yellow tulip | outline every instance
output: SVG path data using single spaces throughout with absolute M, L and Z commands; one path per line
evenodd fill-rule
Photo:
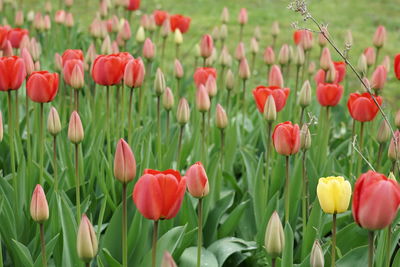
M 332 214 L 345 212 L 348 208 L 351 196 L 351 184 L 342 177 L 340 176 L 338 177 L 332 177 L 320 178 L 318 183 L 317 190 L 317 194 L 319 201 L 321 207 L 324 212 Z

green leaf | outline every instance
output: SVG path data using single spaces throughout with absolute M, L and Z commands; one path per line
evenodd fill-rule
M 367 266 L 368 264 L 368 246 L 362 246 L 351 250 L 335 263 L 337 267 L 360 266 Z
M 250 200 L 246 200 L 235 207 L 235 208 L 221 224 L 221 225 L 218 231 L 218 238 L 225 237 L 232 234 L 239 223 L 240 220 L 246 207 Z
M 13 239 L 12 241 L 13 241 L 15 245 L 14 248 L 16 249 L 16 253 L 18 256 L 21 263 L 23 263 L 23 266 L 26 267 L 33 266 L 33 261 L 30 253 L 28 248 L 21 243 Z
M 228 237 L 216 241 L 212 245 L 208 247 L 208 250 L 213 253 L 216 257 L 220 266 L 222 266 L 227 259 L 232 255 L 236 253 L 239 253 L 251 251 L 257 249 L 256 243 L 255 242 L 251 242 L 245 241 L 241 239 L 233 237 Z
M 188 247 L 190 248 L 185 249 L 179 261 L 179 267 L 190 267 L 197 266 L 197 247 Z M 218 267 L 223 265 L 219 265 L 217 260 L 214 254 L 207 250 L 203 248 L 202 247 L 201 256 L 201 266 L 214 267 Z
M 289 223 L 286 223 L 284 231 L 285 239 L 285 246 L 282 255 L 282 266 L 287 267 L 289 267 L 293 266 L 293 251 L 294 241 L 293 232 L 291 228 Z
M 105 248 L 103 248 L 103 250 L 104 254 L 103 254 L 105 259 L 110 267 L 119 267 L 123 265 L 121 264 L 114 258 L 113 257 L 109 251 Z

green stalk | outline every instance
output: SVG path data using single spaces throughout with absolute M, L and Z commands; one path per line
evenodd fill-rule
M 161 38 L 163 39 L 162 41 L 161 56 L 161 66 L 163 67 L 165 53 L 166 41 L 167 38 L 165 37 Z
M 121 86 L 121 97 L 120 108 L 121 114 L 120 119 L 121 117 L 120 126 L 122 133 L 120 137 L 125 138 L 125 87 L 123 83 Z
M 157 97 L 157 133 L 158 131 L 157 144 L 158 162 L 158 168 L 161 169 L 162 160 L 162 156 L 161 139 L 161 120 L 160 116 L 161 110 L 160 112 L 161 106 L 161 98 L 159 94 Z
M 159 221 L 154 221 L 153 235 L 152 246 L 152 267 L 156 267 L 156 255 L 157 245 L 158 229 L 158 225 Z
M 290 217 L 289 210 L 289 189 L 289 156 L 287 156 L 285 157 L 286 163 L 286 176 L 284 192 L 285 204 L 285 224 L 289 222 L 289 215 Z
M 386 250 L 386 266 L 389 267 L 390 267 L 391 255 L 391 229 L 392 229 L 390 224 L 387 228 L 387 236 L 386 243 L 387 241 Z
M 203 163 L 204 163 L 205 157 L 205 149 L 206 144 L 205 135 L 205 130 L 206 124 L 205 126 L 206 120 L 206 112 L 201 112 L 202 116 L 202 125 L 201 130 L 202 138 L 202 142 L 201 147 L 202 145 L 201 154 L 201 158 Z
M 80 186 L 79 167 L 79 144 L 75 144 L 75 173 L 76 199 L 76 207 L 77 225 L 81 224 L 80 223 L 81 217 L 80 196 Z
M 380 166 L 381 164 L 382 156 L 384 148 L 384 143 L 380 143 L 379 146 L 377 161 L 376 166 L 376 170 L 379 172 L 381 166 Z
M 202 198 L 199 198 L 198 203 L 198 232 L 197 251 L 197 267 L 200 267 L 201 265 L 201 259 L 202 241 Z
M 111 165 L 111 135 L 110 131 L 111 131 L 110 112 L 110 88 L 108 85 L 106 88 L 106 114 L 107 132 L 107 156 L 109 164 L 110 167 Z
M 41 223 L 39 224 L 40 232 L 41 249 L 42 259 L 42 265 L 43 267 L 47 267 L 46 250 L 45 246 L 44 229 L 43 223 Z
M 373 231 L 369 231 L 368 236 L 368 245 L 369 243 L 368 252 L 368 267 L 373 267 L 374 265 L 374 233 Z
M 54 182 L 54 189 L 56 193 L 58 190 L 58 182 L 57 165 L 57 157 L 56 140 L 56 135 L 54 135 L 53 140 L 53 162 Z
M 269 171 L 270 163 L 269 163 L 271 151 L 271 136 L 272 126 L 272 122 L 268 122 L 267 125 L 267 132 L 265 148 L 265 198 L 268 202 L 269 187 L 270 183 L 269 176 Z
M 243 35 L 244 24 L 240 24 L 240 30 L 239 41 L 242 41 Z
M 26 123 L 27 137 L 27 167 L 30 174 L 31 164 L 31 159 L 32 155 L 31 148 L 30 131 L 29 108 L 29 98 L 30 97 L 26 96 L 25 109 L 25 114 L 26 118 L 25 119 Z
M 301 128 L 303 124 L 304 116 L 305 108 L 303 107 L 301 107 L 300 120 L 300 126 Z
M 126 189 L 127 185 L 128 184 L 124 183 L 122 185 L 122 213 L 122 244 L 123 256 L 122 254 L 123 267 L 127 267 L 128 265 L 127 261 L 128 263 L 127 240 L 127 214 L 126 195 Z
M 7 91 L 8 108 L 8 112 L 9 140 L 10 149 L 11 157 L 11 165 L 12 177 L 16 203 L 15 207 L 18 207 L 17 202 L 19 198 L 18 197 L 18 188 L 16 172 L 15 160 L 14 143 L 14 134 L 12 110 L 12 99 L 11 90 Z
M 128 111 L 128 143 L 131 143 L 132 131 L 132 113 L 133 97 L 134 87 L 130 88 L 129 104 Z
M 16 125 L 15 130 L 18 137 L 19 135 L 19 99 L 18 95 L 19 90 L 15 90 L 15 117 Z
M 44 136 L 43 132 L 44 124 L 44 107 L 43 103 L 40 103 L 40 130 L 39 139 L 40 157 L 40 171 L 39 182 L 42 186 L 43 185 L 44 169 Z
M 246 93 L 246 79 L 243 79 L 243 85 L 242 89 L 243 95 L 242 103 L 243 101 L 242 110 L 243 115 L 242 120 L 242 129 L 244 129 L 245 118 L 246 110 L 246 103 L 245 99 Z
M 302 200 L 302 221 L 303 239 L 305 236 L 306 228 L 307 224 L 308 210 L 308 182 L 306 174 L 306 152 L 304 149 L 303 153 L 302 162 L 302 179 L 303 185 L 302 195 L 303 193 Z
M 331 266 L 334 267 L 335 267 L 336 248 L 336 213 L 333 214 L 332 225 L 332 238 L 331 255 Z
M 360 149 L 360 154 L 362 154 L 363 150 L 363 140 L 364 126 L 364 122 L 361 122 L 360 133 L 360 147 L 359 151 Z M 362 155 L 360 155 L 358 160 L 357 169 L 357 175 L 361 173 L 362 169 Z

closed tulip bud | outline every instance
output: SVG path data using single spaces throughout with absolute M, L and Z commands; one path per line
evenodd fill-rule
M 13 49 L 10 41 L 8 39 L 5 44 L 5 46 L 3 50 L 3 56 L 6 57 L 11 57 L 15 54 L 13 54 Z
M 267 47 L 264 52 L 263 58 L 266 65 L 273 65 L 275 62 L 275 55 L 274 51 L 272 47 Z
M 132 35 L 130 25 L 128 21 L 124 19 L 123 19 L 122 23 L 122 27 L 120 27 L 120 30 L 119 30 L 121 38 L 125 41 L 128 41 L 131 37 Z
M 186 99 L 185 98 L 181 98 L 178 105 L 177 112 L 177 120 L 179 124 L 184 125 L 189 121 L 190 117 L 190 108 L 188 103 Z
M 79 118 L 79 114 L 75 111 L 73 111 L 70 118 L 68 132 L 68 138 L 72 143 L 77 144 L 78 144 L 83 140 L 84 136 L 84 132 L 80 117 Z
M 16 10 L 15 17 L 15 21 L 14 19 L 15 26 L 20 27 L 23 25 L 24 21 L 24 14 L 22 10 L 18 10 L 17 12 Z
M 336 76 L 337 74 L 336 69 L 333 63 L 334 62 L 331 62 L 327 72 L 326 71 L 325 82 L 328 83 L 332 83 L 336 80 Z
M 201 57 L 206 58 L 210 57 L 212 53 L 214 46 L 212 37 L 208 34 L 204 35 L 203 36 L 200 43 L 200 53 Z
M 210 107 L 210 99 L 207 91 L 204 85 L 200 85 L 196 93 L 196 104 L 198 111 L 202 112 L 206 112 L 209 111 Z
M 183 42 L 183 36 L 180 30 L 177 28 L 176 30 L 175 28 L 174 37 L 174 43 L 177 45 L 181 45 Z
M 381 66 L 382 64 L 385 68 L 387 72 L 390 72 L 390 68 L 391 62 L 390 57 L 386 55 L 382 61 Z
M 386 29 L 384 26 L 380 25 L 381 26 L 378 26 L 375 32 L 373 39 L 373 44 L 376 48 L 380 48 L 384 46 L 386 39 Z
M 318 36 L 318 42 L 320 47 L 324 47 L 326 46 L 328 42 L 326 38 L 325 38 L 323 33 L 319 33 Z M 326 27 L 322 27 L 322 31 L 326 34 L 327 34 L 327 29 Z
M 116 179 L 125 184 L 131 181 L 135 178 L 136 174 L 136 161 L 133 153 L 129 145 L 125 140 L 121 138 L 118 143 L 116 149 L 114 160 L 114 175 Z
M 195 57 L 198 58 L 200 57 L 200 45 L 198 44 L 196 44 L 194 50 Z
M 65 26 L 69 28 L 72 28 L 74 25 L 74 19 L 72 13 L 68 12 L 67 14 L 66 12 L 65 22 Z
M 202 198 L 209 194 L 209 187 L 208 178 L 205 170 L 201 162 L 198 162 L 189 167 L 189 168 L 186 172 L 186 181 L 188 190 L 191 195 L 196 198 Z
M 117 54 L 121 51 L 119 51 L 119 47 L 117 41 L 113 41 L 111 44 L 111 54 Z
M 35 222 L 42 223 L 48 220 L 49 216 L 49 212 L 48 203 L 43 189 L 41 185 L 37 184 L 33 192 L 30 207 L 30 213 L 32 218 Z
M 254 37 L 251 39 L 251 43 L 250 47 L 251 53 L 255 55 L 256 54 L 259 52 L 259 45 L 256 37 Z
M 251 74 L 249 66 L 246 58 L 244 58 L 240 61 L 239 70 L 239 77 L 244 80 L 246 80 L 250 78 Z
M 264 112 L 264 118 L 268 121 L 266 122 L 271 123 L 276 120 L 277 114 L 276 106 L 274 98 L 272 95 L 269 95 L 266 102 L 265 101 Z
M 317 194 L 321 208 L 326 213 L 333 214 L 342 213 L 348 210 L 349 205 L 351 196 L 351 184 L 342 177 L 340 176 L 338 177 L 332 177 L 320 178 L 318 182 L 317 189 Z
M 160 68 L 158 68 L 156 74 L 154 84 L 155 92 L 156 90 L 156 95 L 158 96 L 162 95 L 165 90 L 166 86 L 165 78 L 163 73 Z
M 161 37 L 163 38 L 167 38 L 170 33 L 171 32 L 169 19 L 165 19 L 162 25 L 161 30 Z
M 72 7 L 72 6 L 74 2 L 73 0 L 65 0 L 64 2 L 65 6 L 69 8 Z
M 400 129 L 400 110 L 398 110 L 395 117 L 395 126 L 398 128 L 396 129 Z
M 228 49 L 224 46 L 224 47 L 221 52 L 219 62 L 220 60 L 220 64 L 224 67 L 230 67 L 232 63 L 232 58 L 230 54 L 229 53 Z
M 0 143 L 3 139 L 4 132 L 3 128 L 2 115 L 1 111 L 0 110 Z
M 284 85 L 282 74 L 280 69 L 279 66 L 275 65 L 273 65 L 270 71 L 268 80 L 269 84 L 269 86 L 276 86 L 282 88 L 283 88 L 283 83 Z
M 55 69 L 60 72 L 61 70 L 62 72 L 63 66 L 62 58 L 60 54 L 56 53 L 54 57 Z
M 216 27 L 218 26 L 214 27 L 212 31 L 211 36 L 213 40 L 218 41 L 220 38 L 220 32 L 218 27 Z
M 135 38 L 136 42 L 141 43 L 143 43 L 145 40 L 146 39 L 145 34 L 144 28 L 141 26 L 140 26 L 137 31 L 136 34 Z
M 40 61 L 36 61 L 35 64 L 35 71 L 40 71 L 41 67 L 40 66 Z
M 217 104 L 216 109 L 216 124 L 217 128 L 221 129 L 225 129 L 228 125 L 228 120 L 227 115 L 223 107 L 219 104 Z
M 388 151 L 388 158 L 392 160 L 392 161 L 399 160 L 400 160 L 400 130 L 396 130 L 394 135 L 391 140 Z
M 316 65 L 314 61 L 310 62 L 310 63 L 308 67 L 308 74 L 311 75 L 315 73 Z
M 300 132 L 298 124 L 293 124 L 289 121 L 276 125 L 272 135 L 273 144 L 276 150 L 279 154 L 287 156 L 295 154 L 299 151 L 300 147 Z
M 228 29 L 227 25 L 223 24 L 224 25 L 221 25 L 219 34 L 220 38 L 220 39 L 224 41 L 228 36 Z
M 305 151 L 306 150 L 308 150 L 311 146 L 311 136 L 308 125 L 304 123 L 300 131 L 300 148 Z
M 235 53 L 235 59 L 239 61 L 243 59 L 244 57 L 245 59 L 245 47 L 243 42 L 240 42 L 236 48 Z
M 133 59 L 129 60 L 125 67 L 124 73 L 124 77 L 123 79 L 126 86 L 133 88 L 138 88 L 142 86 L 144 80 L 145 72 L 145 68 L 143 62 L 140 57 L 136 59 Z
M 257 42 L 260 41 L 262 34 L 261 35 L 261 30 L 260 26 L 256 26 L 254 29 L 254 31 L 253 35 Z
M 274 211 L 268 223 L 265 236 L 265 248 L 268 254 L 274 259 L 281 255 L 282 252 L 285 246 L 285 239 L 282 224 L 278 214 L 276 211 Z
M 177 59 L 175 59 L 174 66 L 174 74 L 176 79 L 181 79 L 184 75 L 184 71 L 182 66 L 179 60 Z
M 146 38 L 146 39 L 143 46 L 143 56 L 145 59 L 152 60 L 154 58 L 155 54 L 155 47 L 152 41 L 148 38 Z
M 387 76 L 387 71 L 385 67 L 381 65 L 379 66 L 378 66 L 372 75 L 371 80 L 371 85 L 372 89 L 377 90 L 381 90 L 383 89 L 386 82 Z
M 221 21 L 224 25 L 225 24 L 229 22 L 229 11 L 227 7 L 224 7 L 221 14 Z
M 321 54 L 320 61 L 320 67 L 325 71 L 327 71 L 329 69 L 330 65 L 332 62 L 331 55 L 329 49 L 330 48 L 325 47 L 322 52 Z
M 280 31 L 279 23 L 278 21 L 274 21 L 272 24 L 271 29 L 271 35 L 275 38 L 279 35 Z
M 234 75 L 233 74 L 231 70 L 229 69 L 228 69 L 225 76 L 225 86 L 228 91 L 230 91 L 234 89 L 235 81 Z
M 290 55 L 289 46 L 287 44 L 283 44 L 281 48 L 278 55 L 278 60 L 279 64 L 284 65 L 288 64 Z
M 310 267 L 324 267 L 324 254 L 322 249 L 318 241 L 319 240 L 316 240 L 313 245 L 310 256 Z
M 105 39 L 103 41 L 101 47 L 101 53 L 104 54 L 111 54 L 112 52 L 112 46 L 111 41 L 109 36 L 107 35 Z
M 302 108 L 304 108 L 310 105 L 311 103 L 311 86 L 309 81 L 307 80 L 306 80 L 303 85 L 301 90 L 299 94 L 299 103 Z
M 347 30 L 346 32 L 345 39 L 345 44 L 347 47 L 351 47 L 353 44 L 353 39 L 352 32 L 351 30 Z
M 177 267 L 177 266 L 173 258 L 170 253 L 166 251 L 163 256 L 161 263 L 161 267 Z
M 300 45 L 303 47 L 304 51 L 308 51 L 312 49 L 313 45 L 312 33 L 310 31 L 309 34 L 303 34 L 303 36 L 301 40 Z
M 245 8 L 241 8 L 241 9 L 238 15 L 238 21 L 240 25 L 243 25 L 247 23 L 248 19 L 247 9 Z
M 172 92 L 170 88 L 168 87 L 167 86 L 163 95 L 163 107 L 168 111 L 169 111 L 173 108 L 174 104 L 174 97 Z
M 301 46 L 297 46 L 296 53 L 294 53 L 294 61 L 293 59 L 294 63 L 298 66 L 302 66 L 304 64 L 305 60 L 305 56 L 303 48 Z
M 216 80 L 213 75 L 209 75 L 206 82 L 205 87 L 207 91 L 210 98 L 212 98 L 217 95 L 217 85 Z
M 82 216 L 77 235 L 77 251 L 79 258 L 85 262 L 89 262 L 96 256 L 98 249 L 98 243 L 97 238 L 92 225 L 90 221 L 84 213 Z
M 390 139 L 391 135 L 390 127 L 389 126 L 385 120 L 382 120 L 382 121 L 378 130 L 377 139 L 378 143 L 382 144 L 387 142 Z
M 71 87 L 75 89 L 79 89 L 83 88 L 84 84 L 84 70 L 77 65 L 73 68 L 72 74 L 71 72 L 70 83 Z
M 44 21 L 44 29 L 48 31 L 51 29 L 51 20 L 49 16 L 50 15 L 45 15 L 43 19 Z
M 364 54 L 366 58 L 367 66 L 372 66 L 374 65 L 376 60 L 376 56 L 374 48 L 370 47 L 369 47 L 364 50 Z
M 48 116 L 47 127 L 48 130 L 51 135 L 56 136 L 60 131 L 61 133 L 61 124 L 58 112 L 57 111 L 54 107 L 51 107 L 50 111 Z
M 34 65 L 33 60 L 29 52 L 26 48 L 23 48 L 21 51 L 21 57 L 23 58 L 25 65 L 26 72 L 28 76 L 34 71 Z
M 149 18 L 148 30 L 151 32 L 154 32 L 156 30 L 157 26 L 155 22 L 154 16 L 152 15 L 150 15 Z
M 363 54 L 361 54 L 358 60 L 357 66 L 357 70 L 364 76 L 366 74 L 367 70 L 367 60 L 365 55 Z

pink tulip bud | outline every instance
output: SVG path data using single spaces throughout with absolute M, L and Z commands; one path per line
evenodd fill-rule
M 5 48 L 3 50 L 3 56 L 6 57 L 10 57 L 14 55 L 13 53 L 13 49 L 10 41 L 8 39 L 5 43 Z
M 263 58 L 266 65 L 273 65 L 275 61 L 275 54 L 273 48 L 269 46 L 265 49 Z
M 174 104 L 174 97 L 172 91 L 169 87 L 166 87 L 165 91 L 163 95 L 163 107 L 168 111 L 169 111 L 173 108 Z
M 207 91 L 210 98 L 212 98 L 217 95 L 217 85 L 216 80 L 213 75 L 209 75 L 206 82 L 205 87 Z
M 240 12 L 238 16 L 238 20 L 239 24 L 243 25 L 247 23 L 248 19 L 247 9 L 245 8 L 241 8 Z
M 96 48 L 94 44 L 95 43 L 91 43 L 87 50 L 85 58 L 85 62 L 90 63 L 94 62 L 94 61 L 97 56 Z
M 170 253 L 166 251 L 166 253 L 165 251 L 162 259 L 161 266 L 162 267 L 177 267 L 177 266 L 173 258 Z
M 279 52 L 278 58 L 279 64 L 284 65 L 288 64 L 290 55 L 289 46 L 287 44 L 283 44 Z
M 384 46 L 386 39 L 387 36 L 386 29 L 384 26 L 380 25 L 381 26 L 378 26 L 375 32 L 373 39 L 373 44 L 376 48 L 380 48 Z
M 68 12 L 67 14 L 66 12 L 65 22 L 65 26 L 71 28 L 74 26 L 74 19 L 72 13 Z
M 105 39 L 104 39 L 102 44 L 101 47 L 101 53 L 104 54 L 111 54 L 112 52 L 111 41 L 109 36 L 107 35 Z
M 56 136 L 60 131 L 61 133 L 61 124 L 58 112 L 57 111 L 54 107 L 51 107 L 48 117 L 47 124 L 47 128 L 50 134 L 54 136 Z
M 325 76 L 325 82 L 330 83 L 334 83 L 336 79 L 337 75 L 336 69 L 333 63 L 334 62 L 331 62 Z
M 128 21 L 124 19 L 123 22 L 121 29 L 120 28 L 121 37 L 124 41 L 128 41 L 131 37 L 132 35 L 130 25 Z
M 23 58 L 25 65 L 26 72 L 28 76 L 34 71 L 34 64 L 31 56 L 29 52 L 26 48 L 23 48 L 21 51 L 21 57 Z
M 75 111 L 73 111 L 70 118 L 68 132 L 68 138 L 72 143 L 77 144 L 78 144 L 83 140 L 84 136 L 84 132 L 81 120 L 79 114 Z
M 308 50 L 312 49 L 313 45 L 312 33 L 310 32 L 305 32 L 307 33 L 303 34 L 299 45 L 303 47 L 304 51 L 310 51 Z
M 0 143 L 3 139 L 4 131 L 3 127 L 2 116 L 1 110 L 0 113 Z
M 358 60 L 357 65 L 357 70 L 364 76 L 366 74 L 368 66 L 367 65 L 367 59 L 364 53 L 362 54 L 361 54 Z
M 41 46 L 39 42 L 37 42 L 35 38 L 32 38 L 31 41 L 30 48 L 30 52 L 32 57 L 35 62 L 40 60 L 41 50 Z
M 391 135 L 390 127 L 386 121 L 384 120 L 383 119 L 379 127 L 378 131 L 377 138 L 376 138 L 379 144 L 383 144 L 387 142 L 390 139 Z
M 268 123 L 271 123 L 275 121 L 277 116 L 277 112 L 275 100 L 273 95 L 269 95 L 266 101 L 265 102 L 263 116 L 264 114 L 264 117 Z
M 145 68 L 143 62 L 140 57 L 137 59 L 131 59 L 127 64 L 125 67 L 124 76 L 124 82 L 126 86 L 133 88 L 137 88 L 142 86 L 144 80 L 145 74 Z
M 279 66 L 275 65 L 273 65 L 270 71 L 268 80 L 269 84 L 269 86 L 276 86 L 280 88 L 283 88 L 284 83 L 283 81 L 283 77 L 280 69 Z
M 84 71 L 82 67 L 77 65 L 76 64 L 72 71 L 70 79 L 70 83 L 71 87 L 75 89 L 79 89 L 83 88 L 84 84 Z
M 244 43 L 242 42 L 240 42 L 237 47 L 235 51 L 235 56 L 236 60 L 240 61 L 241 60 L 244 58 L 245 58 L 245 50 Z
M 22 38 L 22 39 L 20 43 L 20 50 L 22 50 L 24 48 L 28 50 L 29 52 L 31 49 L 31 42 L 28 35 L 24 35 Z
M 209 34 L 205 34 L 202 38 L 200 44 L 200 53 L 201 57 L 206 58 L 210 57 L 212 53 L 214 46 L 213 42 L 213 38 Z
M 394 135 L 391 140 L 388 151 L 388 158 L 392 160 L 392 161 L 399 160 L 400 160 L 400 131 L 398 130 L 396 130 Z
M 102 18 L 107 17 L 108 13 L 108 5 L 107 0 L 102 0 L 100 3 L 99 10 L 99 12 Z
M 221 52 L 219 60 L 220 64 L 224 67 L 228 67 L 231 66 L 232 62 L 232 58 L 226 46 L 224 46 Z
M 219 104 L 217 104 L 216 109 L 216 124 L 217 128 L 221 129 L 221 130 L 226 128 L 228 125 L 228 120 L 227 115 L 223 107 Z
M 218 26 L 215 26 L 212 31 L 211 35 L 212 39 L 218 41 L 220 38 L 220 31 Z
M 45 9 L 46 13 L 51 13 L 52 9 L 52 4 L 50 0 L 48 1 L 46 1 L 45 4 Z
M 274 21 L 271 26 L 271 34 L 273 38 L 275 38 L 279 35 L 280 31 L 279 23 L 278 21 Z
M 145 59 L 152 60 L 154 58 L 155 54 L 155 48 L 153 42 L 148 38 L 146 38 L 146 39 L 143 46 L 143 56 Z
M 324 47 L 326 46 L 328 42 L 326 38 L 325 38 L 323 33 L 319 33 L 318 36 L 318 42 L 320 47 Z M 327 33 L 327 29 L 328 28 L 324 27 L 323 26 L 322 31 L 324 31 L 326 35 Z
M 87 217 L 86 214 L 83 214 L 81 220 L 78 231 L 77 236 L 77 245 L 76 243 L 78 257 L 85 262 L 89 262 L 96 256 L 98 249 L 98 243 L 97 238 L 92 225 L 90 221 Z
M 44 29 L 48 31 L 49 30 L 51 29 L 51 20 L 49 16 L 50 15 L 45 15 L 43 19 L 44 23 Z
M 63 70 L 63 66 L 62 57 L 59 53 L 55 53 L 54 61 L 56 70 L 60 72 L 61 71 Z
M 332 62 L 331 55 L 328 47 L 325 47 L 322 52 L 321 54 L 320 61 L 320 67 L 325 71 L 327 71 L 329 69 L 330 65 Z
M 232 69 L 228 69 L 225 76 L 225 86 L 228 91 L 230 91 L 234 89 L 235 81 L 234 75 L 233 74 L 231 70 Z
M 45 30 L 44 29 L 44 20 L 42 14 L 39 12 L 37 12 L 34 17 L 33 24 L 34 28 L 39 31 Z
M 162 25 L 161 30 L 161 35 L 163 38 L 167 38 L 171 31 L 169 19 L 165 19 Z
M 250 78 L 251 74 L 249 66 L 246 58 L 244 58 L 240 61 L 239 70 L 239 77 L 244 80 L 246 80 Z
M 32 218 L 35 222 L 42 223 L 49 219 L 49 210 L 47 200 L 43 189 L 41 185 L 37 184 L 35 188 L 34 193 L 33 191 L 30 207 L 30 213 Z
M 379 65 L 381 66 L 378 66 L 372 75 L 371 81 L 371 85 L 372 89 L 377 90 L 381 90 L 383 89 L 386 82 L 387 75 L 387 71 L 385 67 L 383 65 Z
M 41 69 L 40 61 L 36 61 L 35 64 L 35 71 L 40 71 Z
M 74 2 L 73 0 L 65 0 L 64 2 L 66 7 L 70 7 L 68 8 L 72 7 L 72 6 Z
M 55 13 L 55 17 L 54 19 L 57 24 L 64 24 L 65 22 L 66 12 L 63 10 L 59 10 Z
M 395 126 L 398 128 L 396 129 L 400 129 L 400 110 L 398 110 L 395 117 Z
M 178 105 L 177 112 L 177 120 L 179 124 L 184 125 L 189 121 L 190 117 L 190 108 L 186 99 L 185 98 L 181 98 Z
M 251 49 L 252 54 L 257 54 L 259 51 L 259 45 L 256 37 L 253 37 L 251 40 L 250 51 Z
M 140 25 L 146 30 L 148 30 L 150 22 L 149 21 L 149 15 L 147 14 L 143 14 L 141 17 L 140 21 Z
M 177 59 L 175 59 L 174 66 L 174 70 L 175 78 L 180 79 L 183 77 L 184 73 L 184 72 L 183 68 L 179 60 Z
M 221 21 L 224 25 L 225 24 L 229 22 L 229 11 L 227 7 L 224 7 L 221 14 Z
M 300 130 L 298 124 L 292 124 L 290 121 L 278 124 L 275 128 L 272 137 L 274 146 L 276 150 L 279 154 L 288 156 L 295 154 L 299 151 L 300 147 Z
M 316 65 L 314 61 L 310 62 L 310 63 L 308 67 L 308 73 L 311 75 L 315 73 Z
M 366 58 L 367 64 L 368 66 L 372 66 L 374 65 L 376 60 L 376 56 L 374 48 L 370 47 L 369 47 L 364 50 L 364 54 Z
M 186 172 L 186 177 L 187 187 L 189 192 L 193 197 L 198 198 L 202 198 L 209 194 L 209 187 L 208 178 L 205 170 L 201 162 L 197 162 L 190 167 L 189 168 Z
M 111 44 L 111 53 L 114 54 L 118 54 L 120 52 L 119 49 L 118 43 L 115 41 L 114 40 Z
M 201 112 L 207 112 L 210 108 L 210 99 L 207 91 L 205 87 L 201 84 L 197 90 L 196 95 L 196 101 L 197 109 Z
M 15 17 L 15 21 L 14 19 L 15 26 L 20 27 L 24 24 L 24 14 L 22 10 L 18 10 L 17 12 L 16 10 Z
M 125 140 L 121 138 L 118 143 L 117 146 L 114 159 L 114 177 L 122 183 L 127 183 L 131 181 L 135 178 L 136 174 L 136 163 L 134 155 L 129 145 Z
M 149 23 L 147 31 L 148 29 L 151 32 L 155 31 L 157 27 L 154 17 L 154 15 L 152 14 L 150 15 L 149 16 Z
M 391 62 L 390 57 L 386 55 L 382 61 L 381 66 L 382 64 L 385 68 L 387 72 L 390 72 L 390 68 Z

